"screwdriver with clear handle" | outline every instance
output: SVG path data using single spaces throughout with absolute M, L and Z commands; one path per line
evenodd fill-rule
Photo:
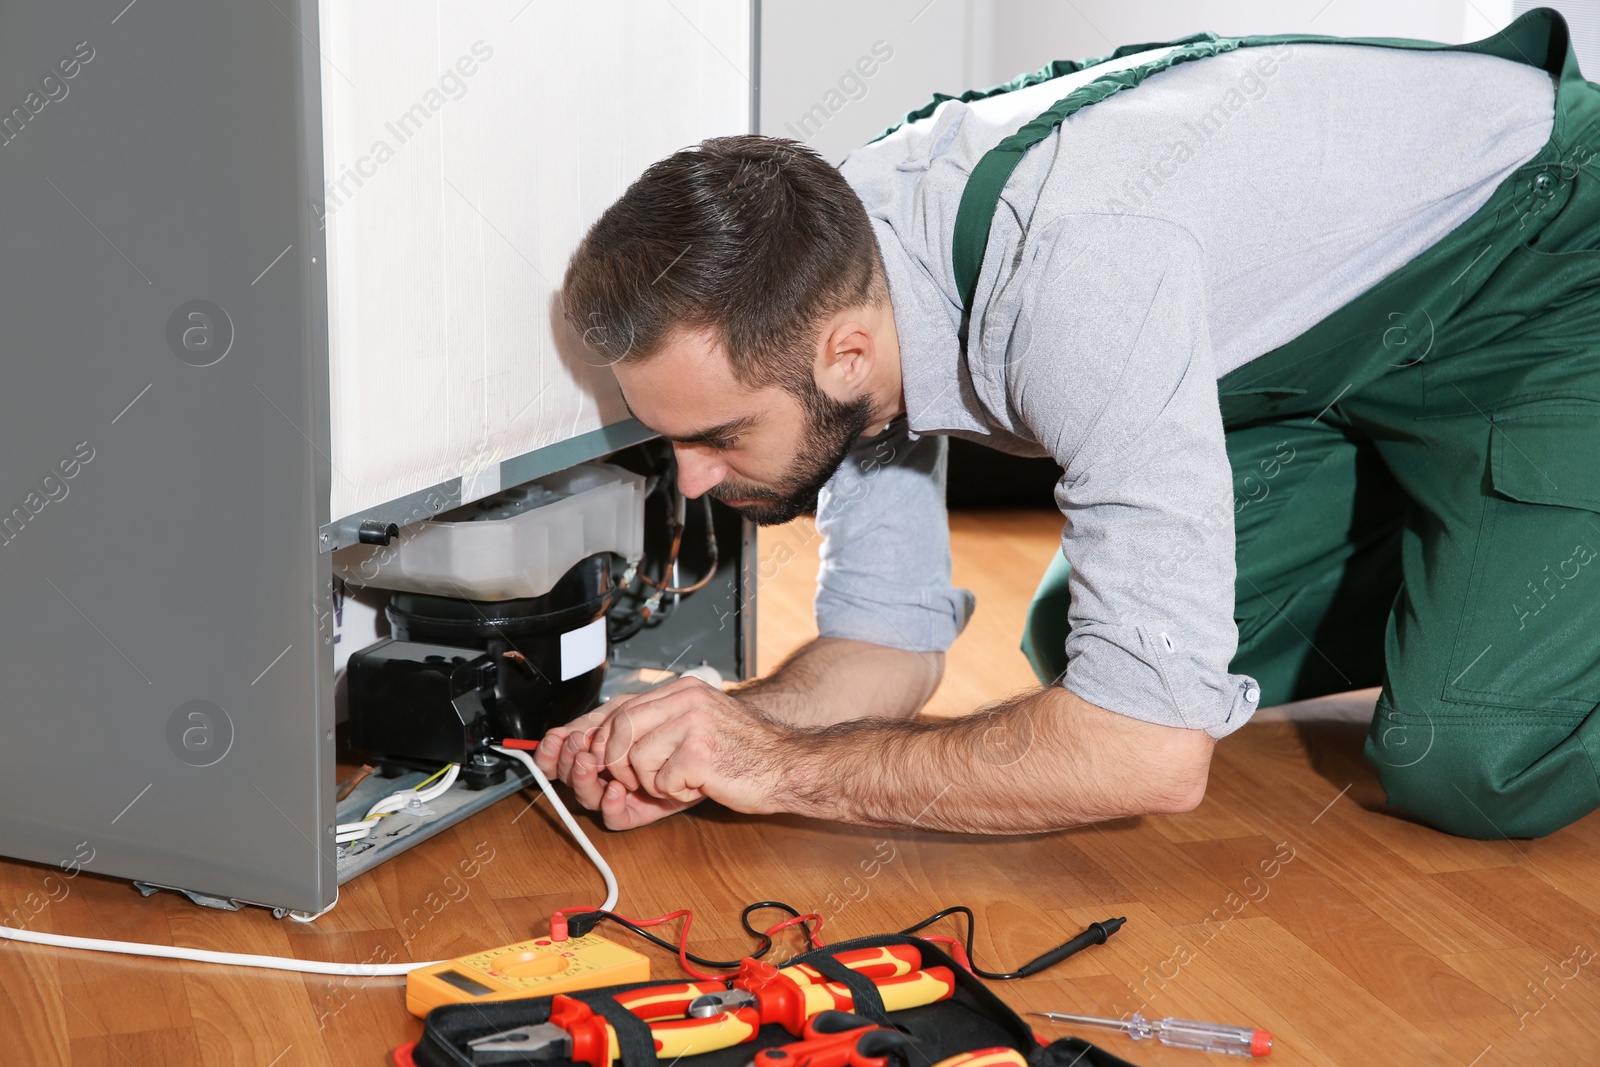
M 1136 1012 L 1125 1020 L 1052 1012 L 1029 1012 L 1054 1021 L 1114 1029 L 1125 1033 L 1136 1040 L 1154 1037 L 1162 1043 L 1170 1046 L 1257 1057 L 1270 1055 L 1273 1039 L 1267 1030 L 1175 1018 L 1148 1020 Z

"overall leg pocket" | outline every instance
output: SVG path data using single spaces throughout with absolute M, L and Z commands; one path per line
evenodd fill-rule
M 1483 511 L 1468 590 L 1442 694 L 1446 701 L 1569 714 L 1591 712 L 1600 702 L 1600 403 L 1554 399 L 1509 408 L 1493 413 Z

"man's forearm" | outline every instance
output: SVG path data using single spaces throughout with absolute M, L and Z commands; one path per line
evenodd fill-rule
M 734 688 L 732 693 L 774 719 L 800 727 L 817 727 L 871 717 L 902 719 L 915 714 L 933 694 L 943 673 L 943 654 L 909 652 L 846 639 L 818 637 L 794 653 L 771 675 Z
M 884 826 L 982 833 L 1022 833 L 1046 831 L 1131 815 L 1190 810 L 1203 795 L 1212 742 L 1204 733 L 1152 725 L 1102 710 L 1061 689 L 1047 689 L 957 719 L 904 721 L 869 720 L 792 733 L 778 755 L 784 769 L 780 809 L 822 819 Z

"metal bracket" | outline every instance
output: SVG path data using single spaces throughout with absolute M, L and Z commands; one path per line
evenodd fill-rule
M 234 912 L 239 911 L 245 902 L 233 899 L 217 897 L 178 887 L 166 886 L 135 880 L 132 884 L 143 896 L 147 897 L 159 891 L 165 890 L 179 893 L 187 897 L 192 903 L 213 909 Z

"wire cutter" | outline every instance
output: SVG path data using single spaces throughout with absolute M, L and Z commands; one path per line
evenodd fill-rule
M 744 959 L 731 989 L 704 994 L 689 1003 L 688 1014 L 695 1018 L 709 1018 L 728 1011 L 751 1010 L 762 1023 L 776 1023 L 798 1037 L 809 1019 L 826 1010 L 849 1012 L 854 1008 L 853 996 L 843 984 L 800 982 L 763 961 Z M 929 1004 L 952 997 L 956 986 L 953 972 L 947 967 L 933 967 L 874 982 L 887 1012 Z

